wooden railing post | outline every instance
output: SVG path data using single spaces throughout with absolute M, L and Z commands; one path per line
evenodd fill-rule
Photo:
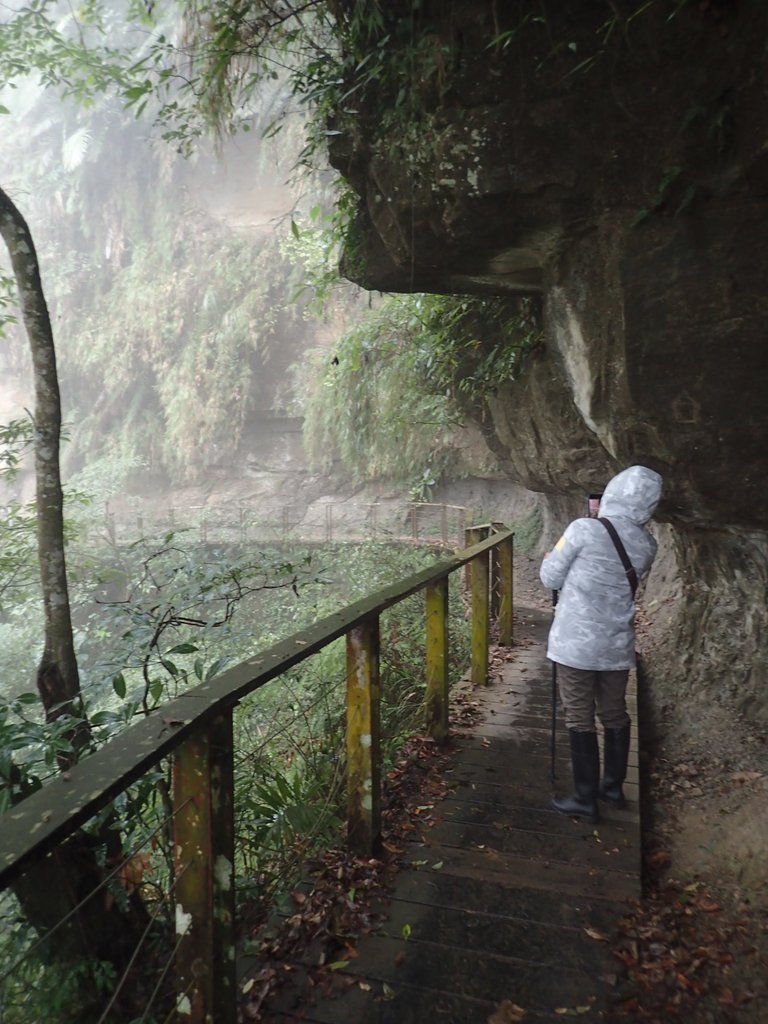
M 492 622 L 499 622 L 500 596 L 500 575 L 501 571 L 500 560 L 500 552 L 499 547 L 495 547 L 491 553 L 490 572 L 490 616 Z M 502 532 L 505 528 L 503 523 L 492 521 L 490 525 L 491 529 L 490 534 Z
M 428 734 L 438 743 L 443 743 L 447 739 L 449 730 L 448 718 L 449 690 L 448 623 L 448 577 L 427 584 L 426 589 L 426 725 Z
M 462 546 L 468 548 L 480 542 L 488 537 L 489 533 L 489 528 L 485 525 L 469 526 L 464 529 L 462 537 Z M 467 562 L 464 568 L 464 578 L 466 589 L 471 591 L 472 581 L 472 570 L 473 562 Z
M 235 928 L 232 718 L 230 710 L 184 741 L 176 750 L 173 761 L 173 820 L 175 879 L 174 891 L 176 936 L 177 1020 L 190 1024 L 235 1024 L 237 1013 L 237 989 L 235 967 Z
M 489 614 L 489 592 L 490 562 L 489 553 L 486 551 L 468 563 L 470 570 L 471 604 L 472 613 L 471 622 L 471 681 L 474 686 L 483 685 L 487 682 L 488 672 Z M 478 543 L 487 536 L 488 530 L 484 527 L 473 527 L 466 530 L 467 546 Z
M 347 742 L 348 846 L 351 851 L 360 855 L 370 855 L 376 851 L 380 838 L 381 827 L 380 688 L 379 665 L 380 652 L 379 615 L 373 615 L 347 633 Z
M 513 569 L 514 535 L 510 535 L 507 539 L 501 542 L 498 549 L 499 557 L 498 593 L 499 599 L 498 619 L 500 643 L 506 646 L 511 646 L 513 642 L 513 613 L 514 607 Z

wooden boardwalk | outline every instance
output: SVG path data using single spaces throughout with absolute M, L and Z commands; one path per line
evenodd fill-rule
M 607 811 L 598 826 L 573 821 L 548 809 L 553 789 L 550 774 L 551 668 L 544 655 L 549 616 L 538 610 L 521 608 L 517 616 L 514 655 L 495 682 L 473 695 L 483 710 L 478 724 L 454 734 L 458 751 L 451 771 L 451 794 L 435 807 L 434 823 L 401 859 L 406 866 L 399 872 L 380 932 L 359 941 L 359 955 L 343 969 L 363 981 L 332 1000 L 291 985 L 276 997 L 262 1020 L 322 1024 L 469 1024 L 511 1024 L 515 1021 L 605 1020 L 612 1000 L 617 964 L 606 941 L 629 899 L 639 898 L 641 865 L 636 740 L 634 729 L 625 811 Z M 568 739 L 559 710 L 556 765 L 558 794 L 572 791 Z M 636 722 L 634 693 L 629 708 Z

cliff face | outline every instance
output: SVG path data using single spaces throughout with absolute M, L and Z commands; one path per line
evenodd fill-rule
M 665 581 L 651 579 L 648 597 L 662 604 L 670 575 L 680 583 L 673 616 L 658 617 L 657 651 L 671 682 L 668 696 L 715 685 L 756 716 L 768 721 L 768 669 L 760 640 L 765 624 L 766 573 L 768 396 L 768 112 L 765 50 L 768 10 L 762 3 L 640 4 L 555 2 L 535 16 L 529 3 L 436 2 L 388 4 L 394 73 L 360 95 L 354 117 L 339 116 L 331 157 L 361 198 L 344 272 L 368 288 L 490 294 L 537 292 L 542 298 L 547 344 L 532 354 L 518 379 L 503 384 L 490 402 L 493 447 L 512 479 L 535 491 L 575 497 L 598 488 L 616 469 L 640 461 L 662 472 L 666 486 L 658 518 L 664 523 Z

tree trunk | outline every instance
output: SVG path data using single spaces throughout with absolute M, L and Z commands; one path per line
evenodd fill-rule
M 90 741 L 91 731 L 84 713 L 71 621 L 64 542 L 63 501 L 59 462 L 61 410 L 53 334 L 33 240 L 25 220 L 4 191 L 0 188 L 0 233 L 9 251 L 33 361 L 35 390 L 34 445 L 36 470 L 38 555 L 45 617 L 44 647 L 37 673 L 37 685 L 47 722 L 68 714 L 74 720 L 69 735 L 73 750 L 59 756 L 59 766 L 66 771 Z M 71 913 L 70 924 L 54 932 L 49 945 L 52 955 L 67 957 L 77 955 L 110 959 L 119 967 L 125 965 L 147 920 L 146 911 L 134 895 L 124 912 L 104 889 L 77 910 L 76 906 L 104 880 L 105 870 L 100 864 L 99 846 L 106 847 L 107 863 L 117 867 L 122 859 L 119 833 L 105 825 L 97 837 L 78 832 L 59 848 L 52 857 L 32 866 L 14 890 L 32 925 L 43 935 Z
M 17 285 L 24 323 L 32 354 L 35 394 L 34 443 L 36 478 L 38 555 L 45 617 L 44 647 L 37 675 L 37 684 L 48 722 L 66 713 L 82 723 L 74 728 L 71 737 L 75 751 L 61 766 L 68 768 L 89 738 L 89 731 L 83 720 L 78 668 L 74 649 L 64 547 L 63 502 L 59 463 L 61 409 L 54 342 L 50 318 L 44 295 L 34 243 L 26 222 L 4 191 L 0 190 L 0 232 L 8 248 Z

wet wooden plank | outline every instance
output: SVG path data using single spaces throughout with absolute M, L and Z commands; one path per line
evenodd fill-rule
M 600 895 L 575 897 L 555 890 L 546 890 L 524 887 L 517 878 L 500 878 L 488 879 L 457 876 L 434 871 L 407 870 L 398 878 L 394 894 L 397 901 L 414 903 L 420 902 L 439 907 L 444 906 L 455 910 L 486 911 L 491 907 L 496 914 L 525 921 L 547 923 L 574 930 L 591 925 L 601 930 L 608 929 L 614 920 L 615 906 Z
M 468 930 L 456 946 L 441 935 L 435 937 L 440 941 L 373 935 L 365 940 L 365 957 L 350 960 L 344 972 L 363 977 L 366 981 L 386 983 L 396 991 L 399 984 L 407 984 L 494 1003 L 513 997 L 521 1006 L 551 1012 L 558 1006 L 583 1003 L 596 994 L 596 980 L 600 967 L 593 953 L 597 943 L 575 942 L 572 936 L 554 936 L 550 946 L 531 948 L 529 953 L 521 946 L 512 947 L 505 952 L 472 948 Z M 568 940 L 571 944 L 570 965 L 560 964 L 556 970 L 558 948 Z M 469 925 L 470 917 L 464 916 L 464 923 Z
M 602 962 L 602 954 L 596 942 L 585 943 L 581 927 L 564 928 L 561 924 L 529 920 L 517 916 L 488 912 L 495 905 L 491 902 L 484 910 L 448 907 L 431 904 L 417 904 L 396 899 L 390 904 L 387 920 L 382 923 L 380 933 L 389 939 L 401 941 L 406 931 L 409 937 L 405 948 L 409 950 L 421 942 L 433 942 L 458 949 L 469 949 L 476 953 L 513 957 L 521 962 L 547 964 L 575 969 L 593 968 L 599 972 Z
M 353 986 L 348 994 L 334 1000 L 317 996 L 310 1005 L 294 1002 L 292 1007 L 290 993 L 283 993 L 284 1009 L 275 1008 L 263 1018 L 264 1024 L 381 1024 L 474 1024 L 485 1024 L 498 1005 L 490 1000 L 476 999 L 399 982 L 395 990 L 390 985 L 386 991 L 382 983 L 375 986 L 373 999 L 354 987 L 355 978 L 348 978 Z M 528 1024 L 561 1024 L 568 1016 L 528 1008 L 523 1019 Z M 602 1007 L 579 1006 L 578 1013 L 571 1007 L 578 1020 L 590 1024 L 605 1019 Z M 294 994 L 301 991 L 301 980 L 296 978 Z
M 634 827 L 603 823 L 588 826 L 589 832 L 585 833 L 583 823 L 572 823 L 572 829 L 528 830 L 517 828 L 514 814 L 510 815 L 508 827 L 500 829 L 487 824 L 446 821 L 436 824 L 430 831 L 424 849 L 428 851 L 434 846 L 468 848 L 503 854 L 512 854 L 530 859 L 632 872 L 638 871 L 640 862 L 640 843 Z
M 518 805 L 512 808 L 507 800 L 492 802 L 472 799 L 462 800 L 449 797 L 441 803 L 435 816 L 438 822 L 452 822 L 470 825 L 483 825 L 493 833 L 493 830 L 521 830 L 536 833 L 574 836 L 579 828 L 579 824 L 547 807 Z M 605 808 L 598 827 L 602 834 L 610 827 L 607 836 L 617 835 L 622 838 L 625 829 L 633 830 L 629 834 L 636 835 L 638 813 L 631 808 L 618 812 Z M 582 822 L 581 827 L 584 835 L 591 834 L 595 826 Z
M 542 845 L 542 857 L 536 858 L 513 852 L 501 851 L 491 847 L 467 849 L 433 844 L 427 850 L 424 846 L 412 845 L 407 854 L 409 861 L 428 860 L 429 865 L 439 864 L 442 873 L 462 877 L 489 880 L 504 884 L 513 879 L 521 887 L 560 892 L 581 897 L 596 896 L 621 902 L 635 898 L 640 894 L 637 874 L 584 863 L 546 859 L 546 846 Z

